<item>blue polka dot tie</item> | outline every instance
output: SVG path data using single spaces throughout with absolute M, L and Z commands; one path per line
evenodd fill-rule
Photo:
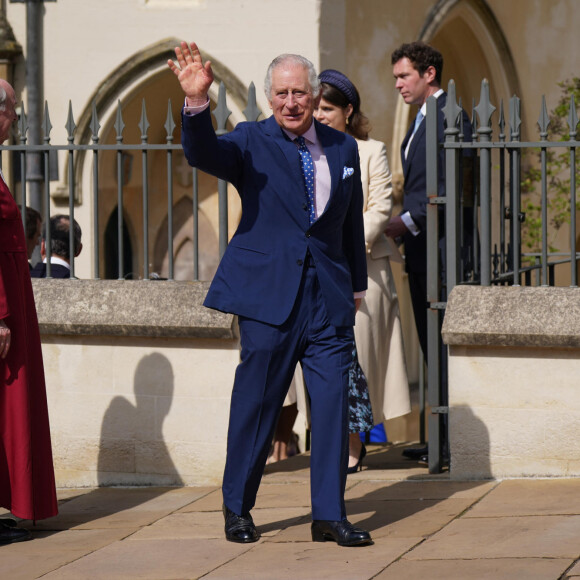
M 310 152 L 306 146 L 305 140 L 303 136 L 299 136 L 296 140 L 299 146 L 298 150 L 300 155 L 301 167 L 305 185 L 305 190 L 309 215 L 309 223 L 312 224 L 316 219 L 314 196 L 314 166 L 312 157 Z

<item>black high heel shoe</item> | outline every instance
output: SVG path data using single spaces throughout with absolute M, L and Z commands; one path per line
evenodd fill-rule
M 347 474 L 351 474 L 355 473 L 360 470 L 362 470 L 362 466 L 363 460 L 366 455 L 366 447 L 363 442 L 357 463 L 353 466 L 347 468 Z

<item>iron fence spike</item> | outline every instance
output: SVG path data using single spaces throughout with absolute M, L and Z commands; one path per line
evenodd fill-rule
M 540 114 L 538 121 L 538 125 L 540 130 L 540 136 L 542 140 L 546 140 L 549 132 L 547 132 L 550 121 L 548 113 L 546 104 L 545 95 L 542 95 L 542 102 Z
M 444 114 L 447 124 L 448 129 L 455 128 L 457 124 L 457 120 L 461 113 L 461 109 L 457 104 L 455 83 L 452 79 L 448 85 L 448 94 L 446 103 L 443 109 Z
M 92 106 L 92 110 L 91 121 L 90 126 L 92 134 L 92 139 L 94 143 L 98 142 L 99 138 L 98 137 L 98 133 L 100 128 L 100 124 L 98 120 L 98 117 L 96 105 L 96 101 L 93 101 Z
M 175 129 L 176 125 L 173 118 L 173 115 L 171 99 L 168 99 L 168 111 L 166 121 L 164 126 L 166 130 L 167 136 L 167 141 L 172 143 L 173 139 L 173 133 Z
M 122 134 L 125 126 L 122 116 L 122 111 L 121 102 L 122 101 L 118 100 L 117 112 L 116 115 L 115 128 L 117 135 L 117 141 L 119 142 L 123 140 Z
M 147 142 L 147 133 L 150 126 L 147 118 L 146 107 L 146 103 L 144 98 L 142 101 L 142 108 L 141 119 L 139 125 L 141 132 L 141 138 L 142 142 Z
M 72 143 L 74 139 L 74 134 L 76 127 L 73 114 L 72 103 L 69 99 L 69 106 L 67 118 L 67 122 L 65 127 L 67 130 L 69 143 Z
M 23 101 L 21 101 L 21 113 L 20 118 L 18 124 L 20 139 L 24 144 L 27 139 L 26 134 L 28 130 L 28 121 Z
M 568 119 L 568 123 L 570 131 L 570 137 L 572 138 L 576 136 L 577 130 L 578 120 L 578 116 L 576 110 L 574 93 L 571 96 L 569 114 Z
M 49 112 L 48 104 L 45 100 L 45 107 L 43 124 L 44 140 L 45 144 L 50 142 L 50 133 L 52 128 L 52 124 L 51 124 Z
M 479 118 L 481 130 L 485 129 L 486 131 L 491 125 L 491 117 L 496 108 L 490 101 L 489 90 L 489 83 L 487 79 L 483 79 L 481 86 L 480 101 L 475 109 Z
M 248 89 L 248 100 L 247 105 L 243 112 L 245 116 L 248 121 L 257 121 L 257 120 L 261 113 L 260 109 L 257 105 L 256 92 L 255 86 L 253 82 L 251 82 Z
M 477 115 L 475 110 L 476 104 L 474 96 L 472 99 L 472 105 L 471 109 L 472 113 L 471 120 L 472 129 L 474 136 L 477 132 L 478 124 L 477 119 Z
M 460 113 L 459 120 L 459 127 L 460 131 L 459 136 L 459 140 L 462 141 L 464 140 L 464 115 Z M 459 107 L 462 112 L 463 110 L 462 97 L 459 97 L 458 102 Z
M 232 112 L 227 108 L 226 95 L 226 89 L 225 85 L 222 81 L 219 86 L 218 99 L 218 103 L 213 113 L 217 123 L 217 128 L 216 133 L 219 135 L 226 133 L 226 127 L 227 121 Z
M 520 99 L 514 94 L 510 99 L 509 114 L 510 136 L 511 140 L 519 140 L 519 132 L 521 124 L 520 109 Z

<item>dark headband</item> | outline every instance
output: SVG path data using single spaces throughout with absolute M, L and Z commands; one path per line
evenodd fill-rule
M 333 69 L 326 69 L 319 74 L 319 79 L 321 83 L 325 83 L 333 86 L 343 93 L 355 110 L 359 107 L 359 99 L 356 88 L 350 80 L 342 73 Z

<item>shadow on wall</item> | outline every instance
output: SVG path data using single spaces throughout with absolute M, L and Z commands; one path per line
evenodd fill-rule
M 98 481 L 100 486 L 121 485 L 136 485 L 179 486 L 184 484 L 172 460 L 163 436 L 163 423 L 171 407 L 174 389 L 174 378 L 171 364 L 165 356 L 159 353 L 153 353 L 142 358 L 136 369 L 134 381 L 135 406 L 126 398 L 118 396 L 112 400 L 104 416 L 102 425 L 98 461 Z
M 471 479 L 476 480 L 493 479 L 490 461 L 490 442 L 489 431 L 485 424 L 473 411 L 469 406 L 456 406 L 450 408 L 450 417 L 449 421 L 450 437 L 451 473 L 452 479 Z

